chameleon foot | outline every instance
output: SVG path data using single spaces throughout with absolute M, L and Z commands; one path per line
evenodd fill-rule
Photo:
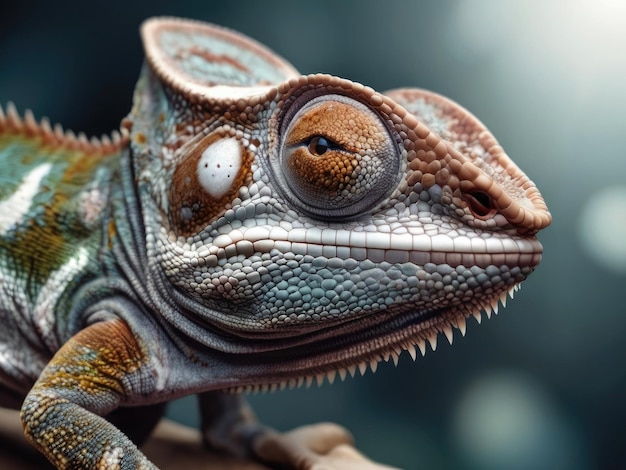
M 298 470 L 392 470 L 392 467 L 379 464 L 368 459 L 353 447 L 353 439 L 349 432 L 340 426 L 332 423 L 319 423 L 314 425 L 303 426 L 286 433 L 280 433 L 269 431 L 258 436 L 253 445 L 254 451 L 261 460 Z

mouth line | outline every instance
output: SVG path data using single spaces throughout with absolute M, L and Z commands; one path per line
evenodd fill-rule
M 454 237 L 442 234 L 414 233 L 357 232 L 341 229 L 294 228 L 287 230 L 279 226 L 272 227 L 256 226 L 248 228 L 242 227 L 227 234 L 217 235 L 208 248 L 200 248 L 200 254 L 205 260 L 207 266 L 216 266 L 220 260 L 241 254 L 268 253 L 275 249 L 283 253 L 305 256 L 346 259 L 361 261 L 423 264 L 427 262 L 444 263 L 454 266 L 459 265 L 483 267 L 490 264 L 504 264 L 522 266 L 539 264 L 543 248 L 536 238 L 516 239 L 495 237 L 489 238 L 460 236 Z

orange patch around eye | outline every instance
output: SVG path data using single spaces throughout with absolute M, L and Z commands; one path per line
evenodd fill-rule
M 293 175 L 297 177 L 301 182 L 319 190 L 327 191 L 338 192 L 344 189 L 346 185 L 353 181 L 353 174 L 355 170 L 357 162 L 354 155 L 339 151 L 333 150 L 326 151 L 323 156 L 317 156 L 311 155 L 304 146 L 296 149 L 288 156 L 287 163 Z
M 324 136 L 351 152 L 358 153 L 368 146 L 376 147 L 384 144 L 383 132 L 379 124 L 373 121 L 371 117 L 361 110 L 351 105 L 337 101 L 329 101 L 318 105 L 298 116 L 297 121 L 290 131 L 285 143 L 291 145 L 300 143 L 316 135 Z
M 252 157 L 235 137 L 215 133 L 210 135 L 194 147 L 178 164 L 173 176 L 170 192 L 170 221 L 177 234 L 188 236 L 204 228 L 226 211 L 233 199 L 237 197 L 240 188 L 250 182 Z
M 352 104 L 331 100 L 313 106 L 298 114 L 286 138 L 285 144 L 289 147 L 298 146 L 288 153 L 286 163 L 295 180 L 307 186 L 314 192 L 325 193 L 330 197 L 335 197 L 340 192 L 355 183 L 357 177 L 355 173 L 360 159 L 360 155 L 369 149 L 382 148 L 385 144 L 385 132 L 379 123 L 368 113 Z M 321 155 L 315 155 L 302 144 L 317 136 L 330 140 L 343 150 L 329 149 Z

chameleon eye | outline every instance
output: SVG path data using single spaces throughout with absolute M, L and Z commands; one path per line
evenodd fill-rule
M 491 197 L 487 193 L 480 191 L 474 191 L 465 195 L 466 201 L 470 210 L 474 216 L 480 219 L 486 219 L 492 216 L 496 212 Z
M 297 109 L 292 113 L 288 111 L 281 127 L 281 148 L 279 157 L 273 168 L 279 185 L 290 202 L 303 212 L 318 218 L 327 219 L 356 217 L 376 207 L 395 187 L 399 177 L 400 161 L 398 145 L 392 138 L 386 125 L 377 114 L 360 102 L 341 95 L 325 95 L 306 100 L 302 98 L 291 105 L 290 109 Z

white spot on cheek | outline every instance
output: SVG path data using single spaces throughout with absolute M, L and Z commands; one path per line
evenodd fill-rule
M 218 199 L 225 195 L 231 188 L 240 169 L 242 164 L 242 155 L 241 148 L 238 142 L 235 138 L 229 138 L 220 140 L 208 146 L 204 151 L 199 161 L 197 170 L 199 183 L 212 197 Z

